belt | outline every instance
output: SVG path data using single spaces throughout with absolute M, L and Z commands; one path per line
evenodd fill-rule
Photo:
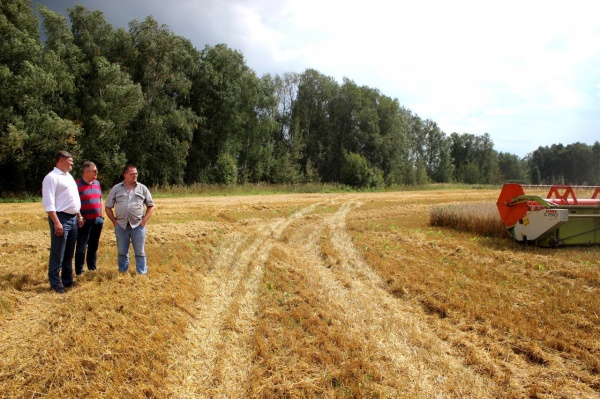
M 74 217 L 78 214 L 72 214 L 64 212 L 57 212 L 55 213 L 65 215 L 70 217 Z

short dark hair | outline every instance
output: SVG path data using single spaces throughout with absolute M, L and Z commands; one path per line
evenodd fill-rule
M 60 150 L 62 151 L 58 151 L 55 157 L 55 163 L 58 163 L 61 159 L 65 159 L 72 158 L 72 154 L 65 150 Z
M 84 171 L 88 170 L 93 166 L 95 166 L 95 163 L 90 161 L 87 161 L 83 163 L 82 167 L 82 171 Z
M 129 170 L 134 168 L 137 169 L 137 167 L 136 166 L 131 164 L 127 164 L 124 168 L 123 170 L 123 174 L 126 174 Z

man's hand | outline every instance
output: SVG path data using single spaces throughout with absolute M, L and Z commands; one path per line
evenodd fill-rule
M 55 222 L 54 225 L 54 232 L 56 236 L 62 236 L 63 234 L 64 233 L 62 224 L 59 222 Z

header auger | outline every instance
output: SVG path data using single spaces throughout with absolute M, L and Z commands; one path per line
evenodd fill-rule
M 497 202 L 498 211 L 509 235 L 517 241 L 533 243 L 538 246 L 549 247 L 572 245 L 579 245 L 600 244 L 600 186 L 574 186 L 566 185 L 538 186 L 507 183 L 503 187 Z

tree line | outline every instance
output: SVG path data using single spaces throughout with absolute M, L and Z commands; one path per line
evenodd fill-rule
M 104 185 L 117 182 L 125 163 L 137 164 L 141 181 L 151 186 L 206 184 L 334 182 L 362 188 L 452 182 L 491 184 L 512 181 L 543 183 L 600 184 L 600 144 L 588 145 L 579 143 L 539 148 L 524 158 L 496 151 L 489 134 L 453 133 L 447 136 L 433 120 L 425 120 L 375 88 L 360 86 L 346 77 L 341 83 L 311 68 L 303 72 L 259 76 L 246 65 L 243 54 L 222 44 L 197 50 L 188 39 L 178 36 L 151 17 L 130 21 L 128 30 L 114 28 L 101 13 L 77 6 L 68 10 L 68 18 L 41 5 L 38 15 L 27 0 L 1 0 L 0 5 L 0 193 L 39 193 L 42 177 L 52 168 L 56 150 L 70 150 L 79 165 L 89 159 L 98 165 Z

